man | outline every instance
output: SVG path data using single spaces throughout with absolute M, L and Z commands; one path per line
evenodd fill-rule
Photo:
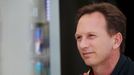
M 77 21 L 77 26 L 75 36 L 80 54 L 86 65 L 90 67 L 90 70 L 86 73 L 82 74 L 85 75 L 134 75 L 134 63 L 127 57 L 123 55 L 125 43 L 126 31 L 126 18 L 122 12 L 115 6 L 111 4 L 107 3 L 93 3 L 95 4 L 90 4 L 81 8 L 78 12 Z

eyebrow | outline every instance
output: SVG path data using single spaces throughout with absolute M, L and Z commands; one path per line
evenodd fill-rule
M 85 34 L 96 34 L 96 32 L 88 32 Z M 75 33 L 75 36 L 77 36 L 81 34 Z

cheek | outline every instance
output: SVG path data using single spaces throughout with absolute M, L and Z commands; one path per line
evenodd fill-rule
M 111 53 L 112 49 L 112 45 L 111 41 L 107 40 L 101 40 L 97 42 L 95 46 L 96 50 L 97 53 L 103 55 L 101 56 L 106 55 L 107 55 Z
M 79 43 L 77 41 L 77 45 L 78 51 L 80 48 L 79 47 Z
M 77 48 L 79 52 L 80 54 L 81 52 L 80 47 L 78 41 L 77 44 Z
M 95 62 L 97 63 L 95 64 L 100 63 L 107 60 L 107 59 L 110 55 L 112 51 L 112 47 L 108 45 L 106 44 L 108 43 L 101 43 L 97 44 L 95 47 L 94 45 L 94 49 L 96 53 L 94 56 L 94 60 L 93 58 L 94 62 Z
M 77 43 L 77 48 L 79 52 L 79 53 L 83 59 L 82 51 L 78 42 Z

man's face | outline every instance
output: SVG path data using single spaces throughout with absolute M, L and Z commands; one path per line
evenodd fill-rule
M 104 17 L 101 13 L 97 12 L 95 12 L 91 14 L 86 14 L 84 15 L 79 19 L 77 27 L 75 36 L 77 41 L 77 45 L 81 56 L 86 64 L 90 66 L 98 65 L 98 64 L 102 63 L 107 60 L 108 60 L 109 57 L 112 51 L 113 45 L 113 38 L 107 33 L 106 26 L 106 22 Z

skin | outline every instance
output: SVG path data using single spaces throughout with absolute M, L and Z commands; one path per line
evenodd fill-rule
M 104 17 L 101 13 L 97 12 L 93 12 L 95 13 L 87 14 L 83 15 L 79 20 L 78 23 L 75 36 L 76 38 L 78 49 L 80 54 L 82 58 L 86 64 L 87 65 L 92 67 L 95 75 L 110 75 L 119 59 L 120 54 L 119 49 L 120 51 L 120 45 L 122 41 L 122 37 L 121 33 L 117 33 L 111 36 L 108 34 L 106 26 L 106 21 Z M 83 74 L 86 75 L 86 74 L 87 73 Z

